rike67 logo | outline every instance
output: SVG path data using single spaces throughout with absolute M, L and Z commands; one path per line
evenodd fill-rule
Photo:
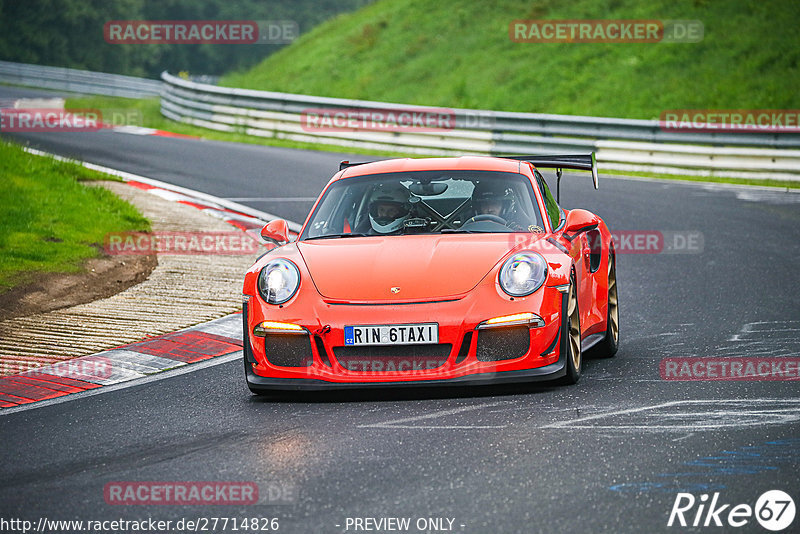
M 780 490 L 770 490 L 758 497 L 754 506 L 745 503 L 734 505 L 720 501 L 720 493 L 716 492 L 711 496 L 703 493 L 698 499 L 692 493 L 678 493 L 668 519 L 667 526 L 698 527 L 741 527 L 750 523 L 753 518 L 764 528 L 771 531 L 781 531 L 789 527 L 793 522 L 796 513 L 795 504 L 791 496 Z

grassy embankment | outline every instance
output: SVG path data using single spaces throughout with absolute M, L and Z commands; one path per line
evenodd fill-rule
M 0 141 L 0 219 L 0 293 L 14 286 L 32 281 L 38 273 L 65 272 L 78 272 L 84 260 L 98 256 L 106 234 L 112 232 L 150 230 L 149 222 L 134 207 L 103 188 L 84 185 L 85 181 L 114 179 L 105 175 L 84 168 L 79 165 L 25 153 L 20 147 Z
M 800 4 L 793 0 L 678 1 L 670 0 L 575 0 L 567 3 L 558 0 L 473 2 L 458 0 L 380 0 L 354 13 L 342 15 L 319 26 L 248 71 L 228 74 L 220 81 L 224 86 L 437 106 L 644 119 L 658 118 L 662 110 L 719 108 L 794 109 L 798 104 L 797 88 L 800 77 Z M 704 39 L 697 43 L 515 43 L 508 37 L 509 22 L 519 19 L 696 19 L 704 24 Z

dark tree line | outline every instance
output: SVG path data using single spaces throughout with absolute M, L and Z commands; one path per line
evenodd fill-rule
M 4 60 L 150 77 L 156 77 L 163 69 L 171 72 L 188 71 L 193 74 L 218 74 L 250 67 L 283 46 L 276 44 L 250 45 L 226 44 L 111 44 L 105 41 L 103 31 L 105 23 L 112 20 L 295 20 L 302 34 L 335 14 L 355 10 L 371 0 L 59 0 L 0 0 L 0 59 Z

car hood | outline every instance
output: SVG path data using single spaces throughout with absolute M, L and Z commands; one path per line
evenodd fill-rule
M 508 252 L 514 245 L 513 234 L 460 234 L 458 235 L 382 236 L 301 241 L 297 245 L 317 289 L 322 296 L 330 299 L 348 301 L 370 301 L 381 300 L 394 301 L 440 299 L 461 296 L 477 285 Z

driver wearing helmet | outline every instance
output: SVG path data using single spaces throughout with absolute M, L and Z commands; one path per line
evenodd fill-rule
M 408 204 L 409 196 L 407 191 L 401 186 L 388 187 L 384 186 L 379 186 L 372 194 L 369 206 L 369 220 L 373 232 L 379 234 L 389 234 L 398 231 L 403 228 L 404 222 L 409 216 L 409 208 Z
M 475 215 L 469 220 L 474 222 L 487 220 L 504 225 L 513 230 L 521 228 L 517 221 L 514 194 L 504 181 L 482 180 L 476 184 L 472 194 L 472 205 Z
M 473 191 L 472 198 L 472 203 L 476 216 L 483 215 L 489 215 L 503 219 L 507 219 L 512 213 L 514 207 L 513 196 L 512 192 L 506 188 L 504 182 L 482 181 L 477 183 Z
M 505 211 L 504 204 L 501 199 L 490 196 L 486 198 L 476 199 L 474 203 L 476 215 L 485 214 L 497 216 L 502 218 L 502 215 Z

